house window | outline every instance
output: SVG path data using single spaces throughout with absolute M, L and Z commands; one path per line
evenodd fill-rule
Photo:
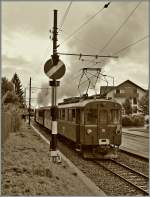
M 137 98 L 135 96 L 133 99 L 133 104 L 137 104 Z
M 120 93 L 120 89 L 116 89 L 116 93 L 119 94 Z
M 137 113 L 137 106 L 134 106 L 132 109 L 132 113 Z
M 126 90 L 122 89 L 121 88 L 120 93 L 125 93 L 125 91 Z

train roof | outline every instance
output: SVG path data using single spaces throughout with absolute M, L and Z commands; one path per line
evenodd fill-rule
M 82 100 L 78 102 L 74 103 L 64 103 L 63 105 L 63 103 L 60 105 L 58 105 L 58 108 L 67 108 L 76 107 L 74 108 L 79 107 L 85 107 L 87 104 L 92 103 L 103 102 L 101 101 L 106 102 L 118 103 L 114 100 L 100 99 L 89 99 L 91 100 L 88 99 L 86 100 Z
M 106 102 L 112 103 L 116 103 L 121 106 L 116 100 L 112 99 L 111 100 L 109 99 L 99 98 L 101 99 L 82 99 L 75 102 L 66 102 L 60 103 L 58 104 L 58 108 L 80 108 L 84 107 L 88 104 L 91 103 Z M 45 107 L 41 107 L 38 109 L 44 110 L 52 108 L 50 107 L 52 106 L 47 106 Z

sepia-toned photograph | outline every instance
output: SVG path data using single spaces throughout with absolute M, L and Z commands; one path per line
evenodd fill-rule
M 93 1 L 83 0 L 65 1 L 19 0 L 1 0 L 1 10 L 1 196 L 149 196 L 149 13 L 150 5 L 149 0 L 98 0 Z

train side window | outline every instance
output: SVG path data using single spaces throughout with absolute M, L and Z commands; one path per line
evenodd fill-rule
M 80 122 L 80 109 L 76 109 L 76 123 L 79 124 Z
M 84 110 L 81 110 L 80 117 L 81 124 L 84 124 Z
M 59 109 L 58 115 L 58 119 L 61 120 L 61 109 Z
M 68 121 L 69 119 L 68 118 L 69 114 L 69 110 L 67 109 L 65 109 L 65 120 Z
M 61 119 L 64 120 L 65 120 L 65 109 L 62 109 Z
M 99 112 L 100 118 L 100 123 L 104 123 L 103 124 L 107 123 L 108 119 L 108 114 L 106 110 L 102 110 Z
M 72 121 L 72 109 L 69 109 L 69 121 Z
M 76 120 L 76 110 L 74 109 L 72 109 L 72 121 L 75 122 Z
M 39 110 L 39 116 L 43 117 L 44 113 L 44 111 L 43 110 Z
M 76 120 L 76 110 L 74 109 L 69 109 L 69 121 L 75 122 Z

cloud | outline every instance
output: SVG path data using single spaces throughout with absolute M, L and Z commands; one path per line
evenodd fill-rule
M 2 2 L 2 14 L 3 18 L 2 23 L 2 31 L 5 36 L 11 38 L 17 43 L 15 52 L 19 56 L 15 58 L 14 52 L 13 54 L 13 58 L 8 56 L 7 50 L 5 51 L 8 57 L 5 57 L 5 63 L 11 63 L 19 65 L 22 65 L 22 76 L 25 68 L 23 66 L 28 63 L 27 56 L 31 60 L 30 73 L 26 75 L 26 79 L 32 74 L 38 85 L 43 83 L 45 87 L 50 87 L 43 82 L 47 80 L 43 71 L 43 66 L 39 57 L 42 57 L 45 46 L 45 44 L 49 42 L 49 30 L 53 25 L 53 10 L 58 8 L 58 24 L 59 24 L 66 9 L 69 2 L 53 2 Z M 111 55 L 124 47 L 149 34 L 148 23 L 149 23 L 148 12 L 148 1 L 142 1 L 133 14 L 129 18 L 128 20 L 112 39 L 111 38 L 135 8 L 140 1 L 111 1 L 110 6 L 104 10 L 86 25 L 76 34 L 69 40 L 62 44 L 58 49 L 59 52 L 78 53 L 88 54 Z M 113 76 L 117 84 L 129 78 L 132 81 L 140 85 L 147 86 L 148 82 L 148 39 L 147 39 L 121 52 L 117 60 L 107 58 L 104 64 L 98 64 L 94 67 L 102 67 L 106 68 L 105 74 Z M 63 31 L 58 34 L 58 44 L 62 42 L 62 40 L 76 30 L 79 26 L 100 9 L 104 6 L 105 2 L 98 2 L 94 1 L 80 2 L 77 1 L 72 3 L 72 5 L 63 27 Z M 79 95 L 77 87 L 78 85 L 81 72 L 79 72 L 82 67 L 94 66 L 85 61 L 81 62 L 78 57 L 70 56 L 65 57 L 60 55 L 66 66 L 66 75 L 61 79 L 61 83 L 58 89 L 58 98 Z M 45 95 L 46 101 L 39 101 L 44 104 L 49 102 L 48 97 Z M 85 84 L 82 91 L 86 90 L 88 84 Z M 100 62 L 105 58 L 100 58 L 95 60 Z M 39 96 L 41 100 L 42 98 L 43 91 Z M 89 61 L 93 58 L 83 58 Z M 14 51 L 13 44 L 11 50 Z M 8 45 L 3 46 L 7 49 Z M 104 50 L 100 51 L 105 46 L 106 46 Z M 20 36 L 17 36 L 18 31 Z M 11 48 L 11 42 L 9 46 Z
M 50 90 L 50 89 L 47 83 L 43 83 L 41 87 L 41 89 L 37 96 L 37 102 L 39 106 L 46 106 L 50 104 L 51 103 Z
M 8 34 L 10 35 L 12 30 L 13 31 L 19 32 L 17 31 L 25 32 L 29 32 L 32 34 L 36 34 L 36 36 L 40 36 L 41 37 L 45 36 L 48 37 L 49 35 L 49 30 L 52 26 L 53 20 L 53 12 L 54 8 L 60 10 L 60 9 L 64 11 L 68 3 L 62 2 L 53 2 L 55 1 L 48 2 L 38 1 L 30 2 L 26 1 L 22 2 L 8 1 L 10 2 L 2 2 L 2 10 L 3 22 L 2 20 L 3 31 Z M 61 20 L 63 12 L 60 12 L 60 17 L 59 17 Z
M 10 57 L 6 55 L 2 55 L 2 63 L 6 65 L 10 65 L 21 66 L 28 65 L 29 63 L 29 61 L 23 57 L 21 56 L 14 57 Z

